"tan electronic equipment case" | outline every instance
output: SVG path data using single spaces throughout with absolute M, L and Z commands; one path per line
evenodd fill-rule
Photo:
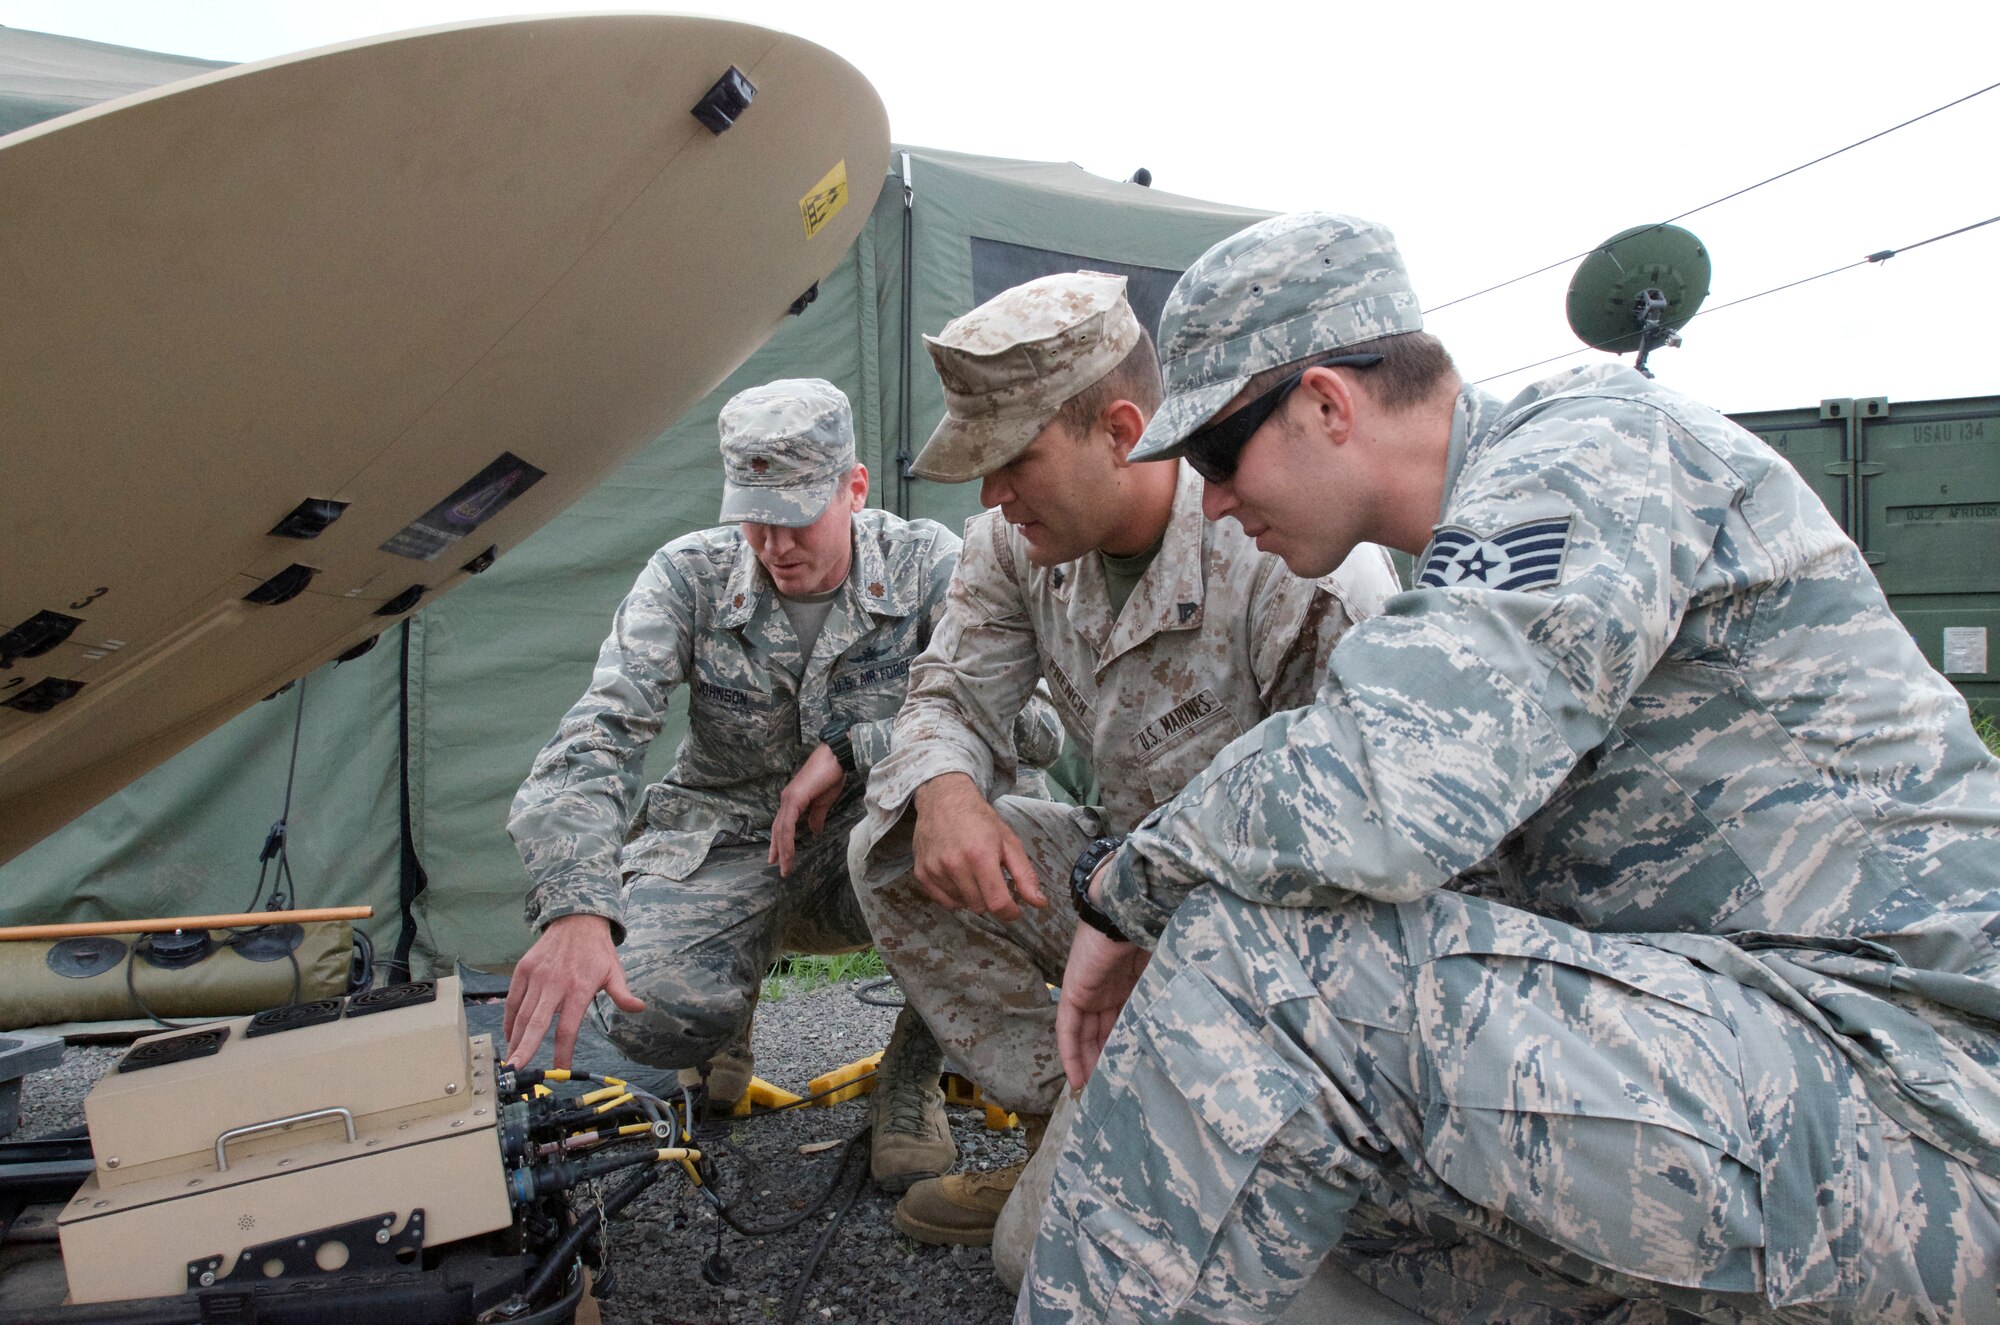
M 58 1219 L 73 1301 L 82 1303 L 178 1294 L 238 1275 L 257 1276 L 285 1268 L 268 1244 L 289 1239 L 285 1255 L 309 1255 L 324 1270 L 385 1246 L 406 1253 L 505 1227 L 512 1218 L 498 1140 L 493 1048 L 489 1036 L 468 1041 L 458 980 L 444 978 L 431 1001 L 356 1014 L 400 986 L 351 997 L 336 1020 L 255 1036 L 248 1017 L 142 1039 L 124 1064 L 222 1033 L 221 1044 L 204 1056 L 108 1074 L 85 1101 L 98 1167 Z M 321 1233 L 364 1220 L 370 1246 L 356 1247 L 357 1236 Z

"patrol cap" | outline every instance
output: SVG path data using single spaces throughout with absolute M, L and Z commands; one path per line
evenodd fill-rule
M 856 463 L 851 407 L 844 393 L 823 379 L 782 379 L 745 390 L 730 399 L 721 410 L 719 424 L 724 480 L 720 520 L 729 523 L 745 521 L 791 527 L 812 524 L 826 509 L 844 477 Z
M 955 483 L 981 478 L 1018 456 L 1069 399 L 1106 376 L 1139 342 L 1142 329 L 1127 300 L 1124 276 L 1084 271 L 1043 277 L 1009 289 L 945 326 L 940 335 L 924 339 L 944 388 L 947 413 L 911 466 L 911 473 L 929 480 Z
M 1327 212 L 1303 212 L 1267 219 L 1214 245 L 1180 277 L 1162 310 L 1158 340 L 1166 396 L 1130 457 L 1133 461 L 1165 459 L 1180 455 L 1186 436 L 1215 416 L 1256 373 L 1323 352 L 1384 336 L 1422 330 L 1419 306 L 1391 231 L 1380 224 Z

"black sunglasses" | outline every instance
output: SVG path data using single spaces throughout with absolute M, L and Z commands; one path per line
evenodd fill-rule
M 1329 357 L 1298 369 L 1224 419 L 1209 422 L 1187 435 L 1182 454 L 1192 468 L 1208 483 L 1228 482 L 1234 475 L 1243 448 L 1301 381 L 1304 372 L 1313 367 L 1334 366 L 1369 367 L 1382 362 L 1384 354 L 1372 353 Z

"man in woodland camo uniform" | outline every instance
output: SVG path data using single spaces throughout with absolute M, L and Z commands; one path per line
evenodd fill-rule
M 1016 1315 L 1022 1322 L 1270 1320 L 1329 1253 L 1401 1304 L 1438 1321 L 1997 1320 L 2000 1271 L 2000 767 L 1974 734 L 1964 702 L 1925 662 L 1856 549 L 1785 460 L 1716 412 L 1613 363 L 1542 381 L 1505 404 L 1462 382 L 1422 322 L 1394 241 L 1381 226 L 1320 212 L 1269 220 L 1217 246 L 1182 277 L 1161 319 L 1168 397 L 1134 456 L 1184 459 L 1210 476 L 1208 514 L 1236 521 L 1303 575 L 1334 564 L 1361 538 L 1420 554 L 1414 588 L 1340 641 L 1316 703 L 1246 733 L 1097 869 L 1063 983 L 1061 1038 L 1073 1082 L 1088 1077 Z
M 846 874 L 846 836 L 860 815 L 867 771 L 887 755 L 890 723 L 904 696 L 910 662 L 930 641 L 956 561 L 959 540 L 940 525 L 865 508 L 869 474 L 856 462 L 850 406 L 841 391 L 816 378 L 753 387 L 729 400 L 720 414 L 724 526 L 679 537 L 655 553 L 617 613 L 588 690 L 563 720 L 516 797 L 508 825 L 532 879 L 527 919 L 540 934 L 514 975 L 504 1021 L 512 1062 L 525 1062 L 553 1026 L 556 1065 L 567 1066 L 583 1014 L 597 995 L 607 1035 L 632 1060 L 659 1068 L 705 1069 L 711 1109 L 727 1109 L 749 1085 L 751 1021 L 763 977 L 779 951 L 848 952 L 871 942 Z M 874 1097 L 874 1176 L 895 1191 L 950 1167 L 955 1156 L 939 1093 L 940 1050 L 915 1015 L 904 1016 L 884 1056 Z M 679 686 L 690 688 L 688 733 L 664 779 L 640 792 L 645 755 Z M 1060 748 L 1053 717 L 1043 706 L 1018 725 L 1031 762 L 1046 764 Z
M 1188 469 L 1127 463 L 1161 390 L 1153 345 L 1127 303 L 1124 277 L 1083 272 L 1046 277 L 1005 292 L 926 340 L 945 388 L 948 412 L 913 467 L 919 476 L 946 482 L 981 480 L 985 512 L 968 523 L 965 550 L 931 646 L 914 666 L 890 756 L 871 772 L 868 816 L 854 835 L 852 872 L 883 958 L 951 1055 L 992 1100 L 1025 1116 L 1032 1146 L 1062 1089 L 1047 982 L 1057 976 L 1075 924 L 1066 889 L 1071 862 L 1102 831 L 1122 832 L 1178 789 L 1232 738 L 1276 711 L 1308 701 L 1336 638 L 1397 588 L 1386 553 L 1368 547 L 1323 580 L 1299 580 L 1233 529 L 1202 520 L 1202 482 Z M 1069 736 L 1090 767 L 1098 793 L 1086 808 L 1005 796 L 1011 772 L 1007 731 L 1038 682 L 1046 680 Z M 903 1232 L 930 1243 L 986 1243 L 1021 1167 L 918 1183 L 897 1207 Z

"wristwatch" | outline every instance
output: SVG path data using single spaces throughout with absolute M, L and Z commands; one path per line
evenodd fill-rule
M 1094 838 L 1078 856 L 1070 874 L 1070 890 L 1073 906 L 1079 920 L 1118 943 L 1131 943 L 1130 939 L 1120 930 L 1112 919 L 1096 906 L 1089 896 L 1090 880 L 1104 860 L 1117 851 L 1124 840 L 1123 835 Z
M 847 720 L 836 718 L 828 723 L 820 732 L 820 740 L 829 747 L 842 769 L 850 776 L 858 773 L 855 761 L 850 734 L 851 723 Z

